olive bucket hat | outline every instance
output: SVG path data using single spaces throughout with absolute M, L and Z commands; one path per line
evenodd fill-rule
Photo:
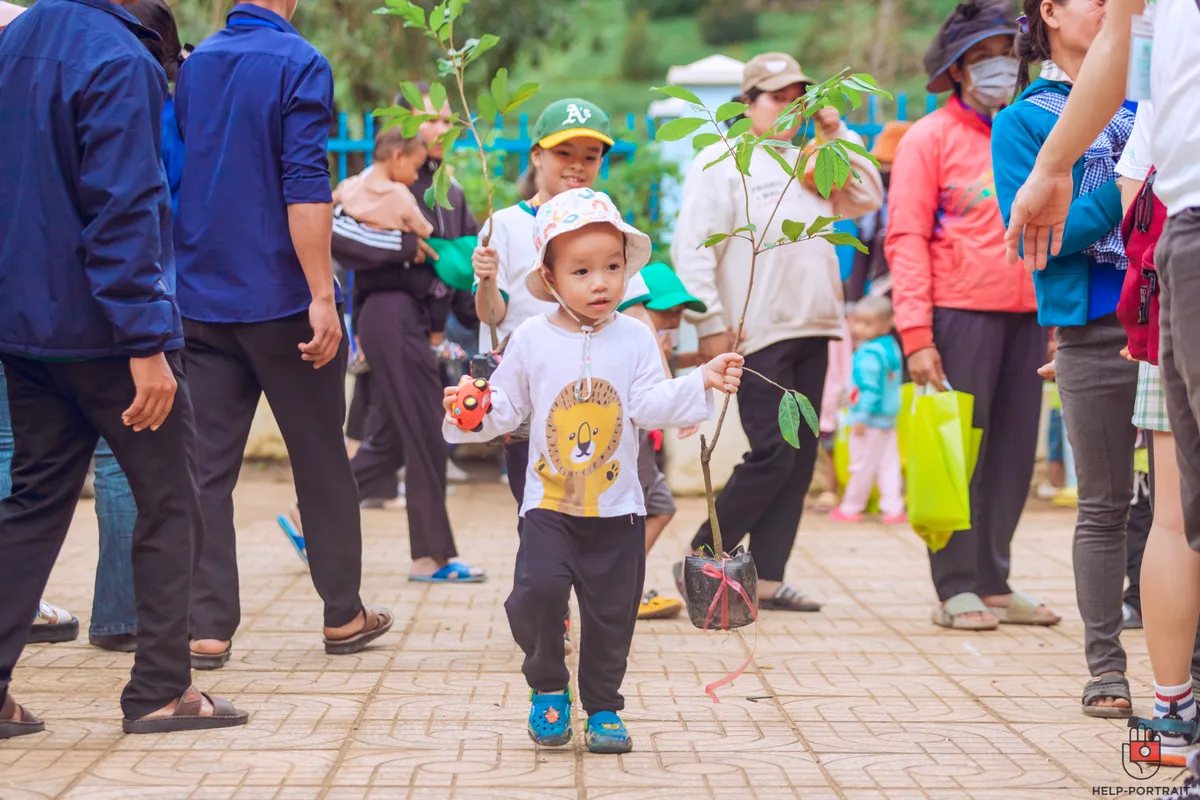
M 995 35 L 1017 36 L 1018 30 L 1013 5 L 1005 0 L 968 0 L 961 4 L 949 15 L 940 28 L 924 57 L 924 66 L 929 77 L 926 90 L 935 94 L 949 91 L 954 87 L 948 71 L 973 45 Z

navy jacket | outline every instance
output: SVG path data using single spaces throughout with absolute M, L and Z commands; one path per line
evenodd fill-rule
M 174 297 L 174 268 L 170 232 L 170 199 L 161 160 L 161 118 L 167 90 L 166 75 L 138 38 L 156 36 L 109 0 L 40 0 L 0 34 L 0 252 L 0 351 L 33 358 L 64 359 L 150 355 L 183 347 L 182 329 Z
M 327 145 L 333 114 L 333 77 L 328 61 L 283 18 L 259 6 L 239 4 L 230 11 L 226 27 L 201 43 L 181 67 L 175 94 L 176 117 L 186 152 L 178 204 L 175 242 L 177 251 L 180 307 L 185 318 L 214 323 L 251 323 L 283 318 L 308 310 L 312 296 L 293 245 L 288 222 L 288 205 L 332 202 Z

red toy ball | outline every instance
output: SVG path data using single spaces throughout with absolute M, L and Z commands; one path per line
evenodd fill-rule
M 464 383 L 459 387 L 451 411 L 455 423 L 460 429 L 475 432 L 481 431 L 483 427 L 483 418 L 491 411 L 491 391 L 489 382 L 481 377 Z

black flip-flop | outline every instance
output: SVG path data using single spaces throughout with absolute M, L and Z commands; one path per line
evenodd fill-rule
M 45 731 L 45 724 L 16 703 L 11 693 L 7 693 L 4 704 L 0 709 L 0 740 L 13 738 Z M 19 710 L 19 718 L 13 719 L 17 714 Z
M 48 612 L 53 612 L 56 622 L 52 623 L 33 623 L 27 640 L 28 644 L 45 643 L 57 643 L 70 642 L 77 639 L 79 631 L 79 620 L 62 609 L 57 608 L 43 601 L 39 608 L 39 615 Z M 60 611 L 69 616 L 67 620 L 61 620 L 58 613 Z
M 232 651 L 232 643 L 224 651 L 214 654 L 200 653 L 195 651 L 191 651 L 191 669 L 203 671 L 214 670 L 222 668 L 230 659 Z
M 325 653 L 332 655 L 348 655 L 360 652 L 371 642 L 388 632 L 391 628 L 394 621 L 394 615 L 388 608 L 364 606 L 365 623 L 363 629 L 357 633 L 345 638 L 337 639 L 324 638 Z
M 238 711 L 230 701 L 199 692 L 195 687 L 189 687 L 181 697 L 173 714 L 167 717 L 124 719 L 122 725 L 125 733 L 138 734 L 165 733 L 225 728 L 248 724 L 248 712 Z M 201 714 L 204 699 L 211 703 L 214 710 L 212 715 L 205 716 Z
M 789 584 L 783 583 L 772 597 L 759 597 L 759 606 L 761 610 L 777 610 L 814 613 L 821 610 L 822 604 L 811 599 Z

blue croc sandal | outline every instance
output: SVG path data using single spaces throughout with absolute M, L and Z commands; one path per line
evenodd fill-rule
M 531 692 L 531 706 L 528 722 L 528 732 L 532 741 L 541 746 L 562 746 L 570 742 L 573 733 L 571 723 L 571 695 L 569 689 L 564 692 L 556 694 L 542 694 Z
M 409 581 L 414 582 L 441 583 L 480 583 L 487 580 L 487 572 L 481 568 L 474 568 L 457 561 L 452 561 L 430 576 L 409 575 Z
M 300 559 L 307 565 L 308 561 L 304 536 L 296 529 L 292 522 L 286 515 L 281 514 L 277 516 L 277 523 L 283 531 L 291 544 L 295 549 Z
M 624 724 L 618 715 L 613 712 L 605 711 L 593 714 L 588 718 L 585 733 L 585 741 L 590 752 L 600 754 L 618 754 L 627 753 L 633 750 L 632 740 Z

